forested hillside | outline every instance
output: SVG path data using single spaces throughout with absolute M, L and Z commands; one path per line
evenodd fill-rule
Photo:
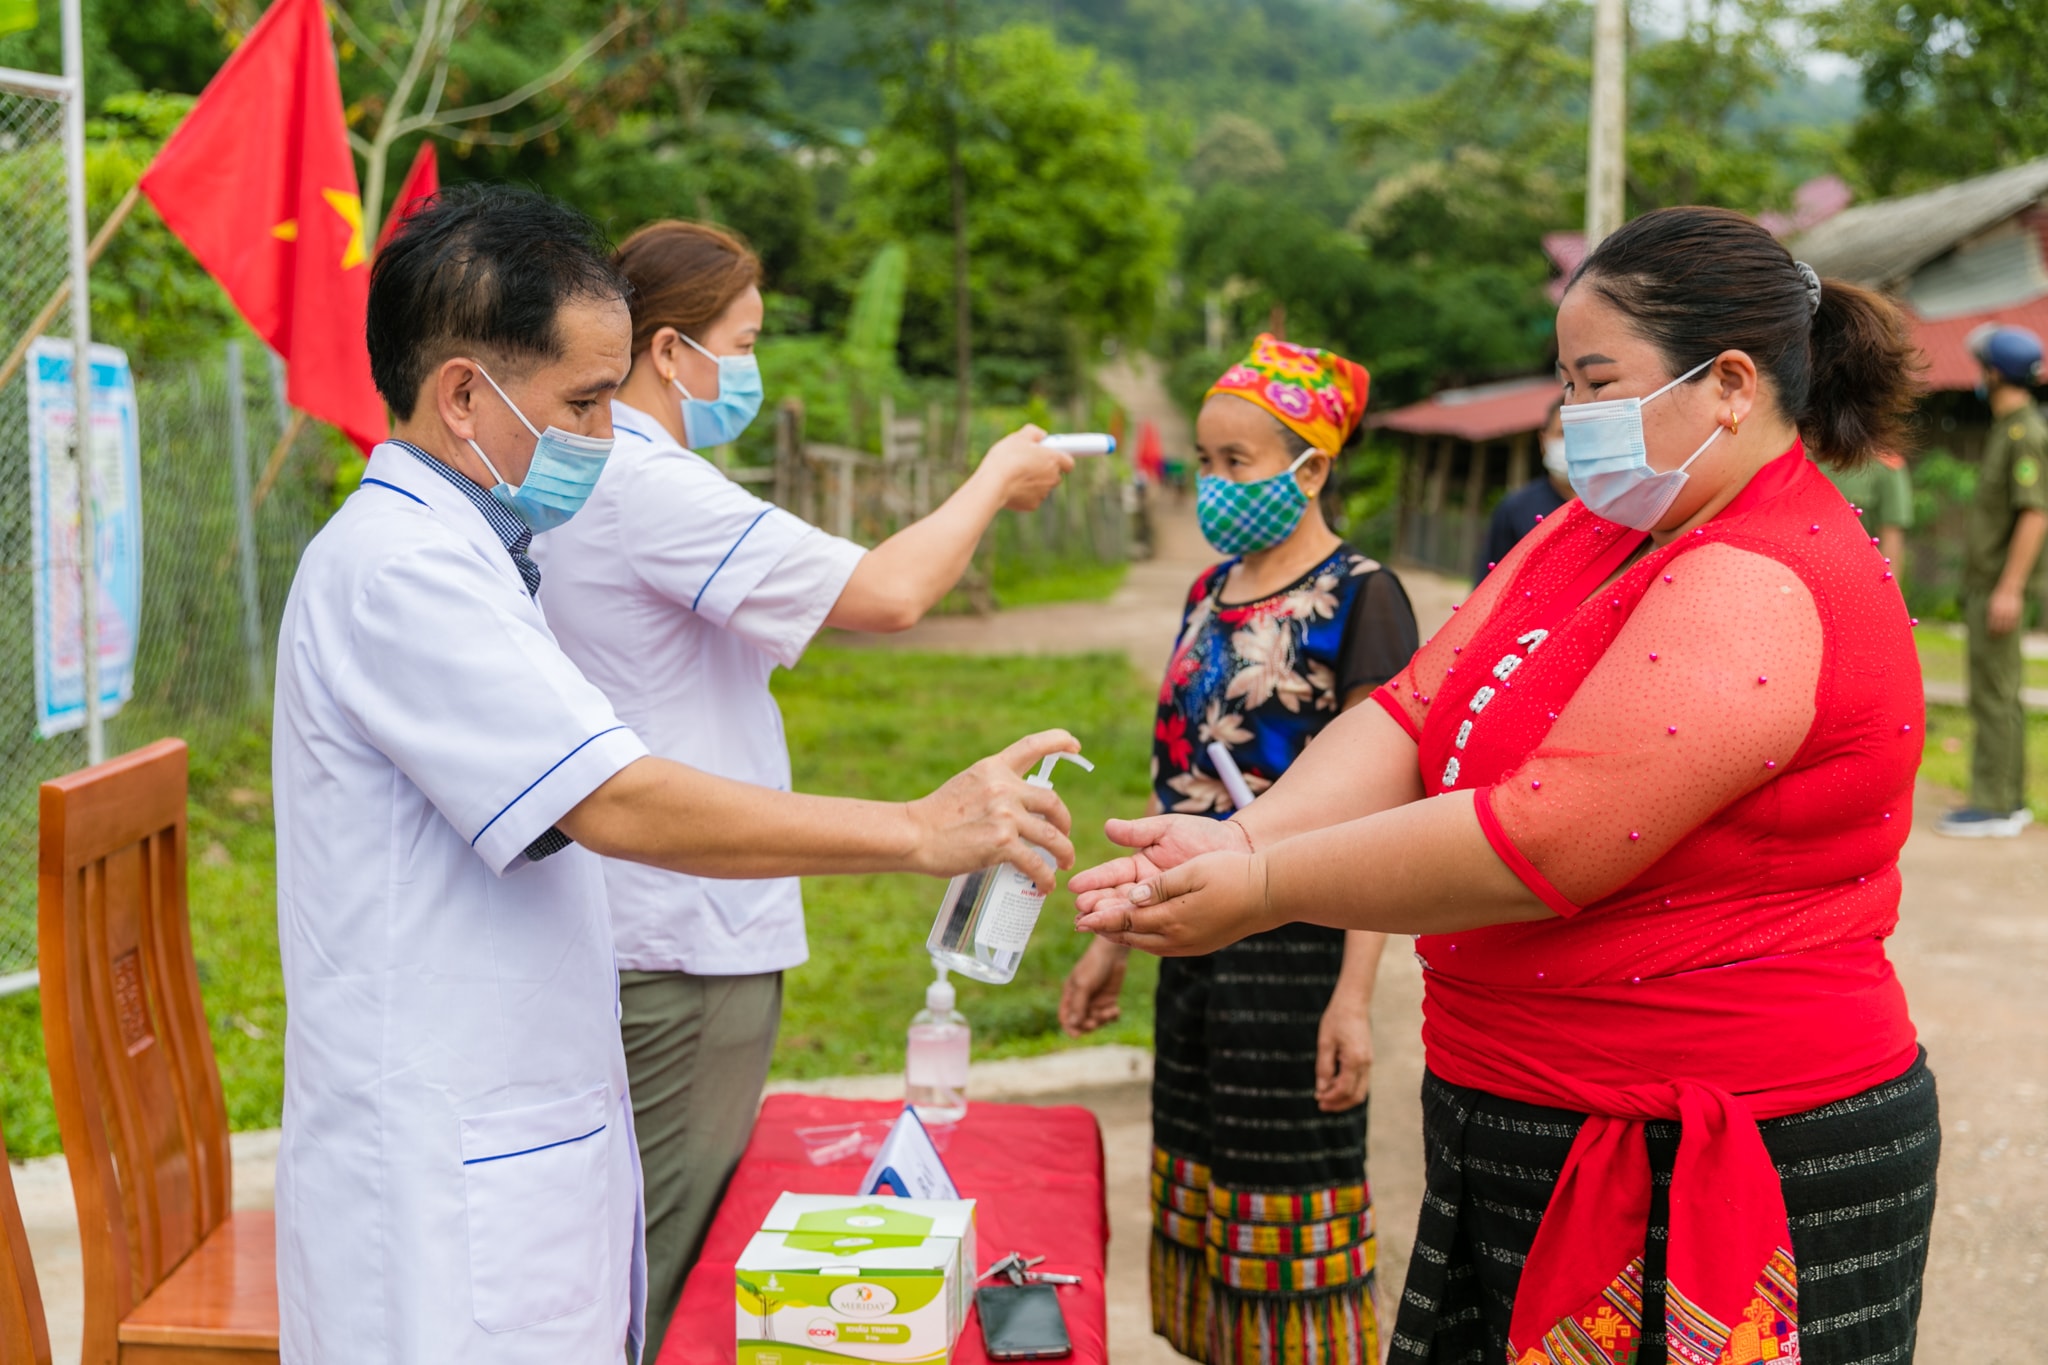
M 886 383 L 950 376 L 955 354 L 951 168 L 961 168 L 976 390 L 992 401 L 1064 400 L 1108 344 L 1152 348 L 1193 382 L 1268 321 L 1357 354 L 1375 370 L 1377 403 L 1542 365 L 1550 329 L 1542 235 L 1581 221 L 1589 11 L 1577 0 L 958 0 L 703 0 L 634 5 L 612 0 L 342 0 L 331 6 L 366 193 L 387 198 L 424 133 L 442 146 L 444 177 L 522 179 L 574 200 L 617 234 L 660 215 L 713 217 L 743 231 L 765 255 L 779 336 L 817 339 L 782 358 L 793 383 L 848 366 L 848 326 L 862 279 L 884 293 Z M 1668 25 L 1631 38 L 1629 208 L 1705 200 L 1752 211 L 1783 207 L 1804 178 L 1833 171 L 1866 195 L 2048 151 L 2048 127 L 2024 110 L 2038 60 L 1976 0 L 1942 0 L 1977 46 L 1885 22 L 1875 0 L 1797 13 L 1787 0 L 1731 0 L 1659 10 Z M 97 202 L 110 206 L 262 7 L 261 0 L 88 0 Z M 148 359 L 232 324 L 146 209 L 109 256 L 108 333 Z M 36 32 L 0 40 L 0 63 L 55 66 L 53 12 Z M 1802 61 L 1818 45 L 1863 64 L 1863 85 L 1812 83 Z M 401 78 L 429 12 L 456 16 L 416 85 Z M 1982 104 L 1924 96 L 1935 69 Z

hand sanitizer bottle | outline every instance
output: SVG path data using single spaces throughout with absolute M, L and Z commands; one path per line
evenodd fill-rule
M 949 884 L 928 940 L 928 951 L 941 971 L 952 970 L 989 984 L 1004 984 L 1013 980 L 1045 900 L 1031 879 L 1005 863 L 955 877 Z M 1048 755 L 1028 783 L 1052 789 L 1051 774 L 1058 761 L 1068 760 L 1091 772 L 1094 765 L 1078 754 L 1061 752 Z M 1049 866 L 1055 864 L 1052 854 L 1039 850 Z
M 956 991 L 941 967 L 936 981 L 926 988 L 925 1007 L 914 1016 L 908 1031 L 906 1062 L 906 1099 L 926 1125 L 955 1123 L 966 1114 L 971 1034 L 967 1020 L 955 1009 Z

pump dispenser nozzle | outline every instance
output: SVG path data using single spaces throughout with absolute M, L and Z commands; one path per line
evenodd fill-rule
M 1094 767 L 1093 763 L 1080 754 L 1061 751 L 1047 755 L 1033 775 L 1026 779 L 1030 784 L 1048 788 L 1053 786 L 1052 775 L 1057 763 L 1063 760 L 1074 762 L 1082 767 L 1084 771 L 1092 772 Z

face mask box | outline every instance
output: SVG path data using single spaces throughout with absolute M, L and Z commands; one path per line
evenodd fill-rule
M 838 1196 L 783 1193 L 735 1265 L 737 1365 L 841 1365 L 853 1361 L 909 1365 L 947 1365 L 962 1329 L 973 1292 L 977 1257 L 974 1200 L 926 1200 L 876 1196 Z

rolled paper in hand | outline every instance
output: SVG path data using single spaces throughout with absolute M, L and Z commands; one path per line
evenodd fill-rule
M 1236 809 L 1241 811 L 1252 804 L 1254 797 L 1240 769 L 1232 757 L 1227 746 L 1219 740 L 1208 744 L 1206 751 L 1220 779 L 1231 798 Z

